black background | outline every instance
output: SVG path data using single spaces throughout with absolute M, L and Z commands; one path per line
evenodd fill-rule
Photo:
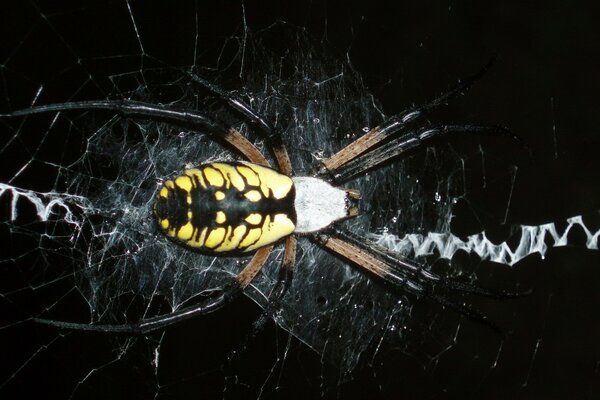
M 348 57 L 388 114 L 436 95 L 458 79 L 479 69 L 493 54 L 499 57 L 491 72 L 449 112 L 454 119 L 498 123 L 511 127 L 532 148 L 533 160 L 519 167 L 507 223 L 532 224 L 563 220 L 578 214 L 596 215 L 600 207 L 598 118 L 600 81 L 600 28 L 596 27 L 599 15 L 592 1 L 504 2 L 401 1 L 393 6 L 383 2 L 244 2 L 165 2 L 161 6 L 133 0 L 129 3 L 147 54 L 173 65 L 192 64 L 196 17 L 201 40 L 214 37 L 216 45 L 202 50 L 203 60 L 213 59 L 224 38 L 240 33 L 246 22 L 249 31 L 257 31 L 281 20 L 307 29 L 312 36 L 326 39 L 335 52 Z M 544 261 L 535 255 L 517 264 L 511 272 L 493 265 L 481 280 L 507 279 L 533 289 L 533 295 L 508 303 L 481 305 L 494 321 L 511 328 L 495 368 L 494 361 L 500 344 L 497 337 L 468 322 L 455 345 L 436 362 L 425 367 L 391 348 L 381 353 L 372 366 L 361 368 L 348 381 L 331 378 L 331 372 L 311 350 L 293 340 L 284 362 L 269 373 L 289 336 L 270 325 L 235 363 L 233 371 L 222 371 L 222 362 L 260 311 L 247 299 L 199 321 L 189 321 L 163 338 L 160 375 L 156 378 L 140 341 L 121 360 L 112 341 L 92 335 L 69 334 L 35 356 L 21 371 L 18 367 L 56 334 L 26 323 L 3 329 L 0 361 L 4 385 L 0 390 L 2 398 L 29 397 L 35 393 L 46 398 L 148 398 L 158 392 L 160 398 L 280 398 L 499 398 L 598 398 L 600 394 L 600 318 L 598 314 L 600 275 L 600 254 L 574 247 L 551 250 Z M 61 72 L 81 59 L 119 54 L 134 55 L 140 52 L 125 1 L 65 2 L 58 6 L 49 1 L 3 3 L 1 28 L 3 86 L 10 89 L 11 107 L 29 102 L 39 82 L 64 85 L 64 93 L 72 93 L 81 83 L 60 80 Z M 474 203 L 499 201 L 494 191 L 474 194 Z M 139 67 L 139 58 L 118 59 L 122 71 Z M 480 228 L 458 225 L 455 229 L 468 233 Z M 22 98 L 14 91 L 13 83 L 23 84 Z M 108 74 L 116 67 L 105 65 Z M 85 378 L 94 367 L 99 370 Z

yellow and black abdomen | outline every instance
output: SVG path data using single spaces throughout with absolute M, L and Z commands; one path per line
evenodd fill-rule
M 182 245 L 207 253 L 215 254 L 248 252 L 270 244 L 293 233 L 295 229 L 296 219 L 294 205 L 295 191 L 292 179 L 272 169 L 251 163 L 234 162 L 228 163 L 220 162 L 204 164 L 196 168 L 187 170 L 179 177 L 166 181 L 160 189 L 154 207 L 154 211 L 160 227 L 165 234 Z

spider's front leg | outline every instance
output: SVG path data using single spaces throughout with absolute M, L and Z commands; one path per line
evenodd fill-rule
M 313 234 L 311 239 L 338 257 L 355 265 L 372 275 L 376 276 L 397 289 L 416 296 L 430 299 L 445 307 L 452 309 L 471 320 L 486 325 L 500 335 L 504 336 L 503 331 L 487 319 L 486 315 L 471 307 L 454 301 L 439 292 L 445 292 L 450 291 L 499 299 L 515 298 L 527 293 L 514 293 L 503 291 L 495 291 L 451 280 L 438 275 L 418 263 L 409 260 L 364 238 L 338 227 L 332 227 L 326 231 Z
M 496 126 L 462 125 L 430 125 L 424 118 L 459 95 L 467 91 L 489 68 L 493 60 L 491 60 L 484 68 L 477 73 L 460 81 L 455 87 L 428 103 L 410 108 L 389 118 L 354 141 L 324 161 L 315 175 L 335 184 L 340 184 L 361 175 L 370 170 L 378 167 L 395 157 L 409 150 L 428 145 L 435 139 L 441 138 L 453 133 L 484 134 L 505 136 L 518 140 L 516 136 L 506 128 Z
M 392 159 L 401 155 L 411 150 L 428 145 L 434 141 L 452 134 L 459 134 L 490 135 L 505 136 L 518 141 L 519 139 L 511 131 L 506 128 L 498 126 L 458 125 L 443 125 L 439 126 L 428 126 L 421 128 L 417 128 L 386 142 L 385 143 L 351 159 L 334 171 L 330 171 L 329 181 L 339 184 L 348 181 L 380 166 Z

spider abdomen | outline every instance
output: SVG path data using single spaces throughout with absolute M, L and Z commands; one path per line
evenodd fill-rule
M 248 252 L 275 242 L 293 233 L 295 229 L 296 215 L 294 207 L 295 191 L 292 179 L 272 169 L 251 163 L 235 162 L 205 163 L 196 168 L 190 169 L 174 179 L 166 181 L 160 189 L 155 203 L 154 210 L 159 226 L 168 237 L 185 246 L 207 253 L 219 254 Z

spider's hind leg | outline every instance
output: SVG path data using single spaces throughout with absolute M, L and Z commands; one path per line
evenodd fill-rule
M 412 130 L 387 142 L 382 145 L 371 150 L 350 160 L 330 174 L 329 180 L 335 184 L 339 184 L 350 180 L 383 165 L 394 158 L 414 149 L 428 145 L 433 141 L 456 133 L 460 134 L 464 133 L 476 135 L 491 135 L 506 136 L 516 140 L 520 140 L 513 133 L 504 127 L 494 126 L 464 125 L 443 125 L 439 126 L 430 126 L 418 129 Z
M 0 115 L 0 117 L 15 117 L 54 112 L 81 111 L 90 111 L 99 110 L 110 111 L 120 114 L 125 118 L 153 120 L 188 128 L 208 134 L 227 143 L 247 159 L 254 163 L 266 166 L 270 165 L 266 159 L 258 149 L 236 129 L 227 127 L 206 113 L 199 110 L 186 110 L 170 106 L 123 99 L 125 100 L 101 100 L 69 102 L 36 106 L 25 109 L 15 111 L 9 114 Z
M 204 315 L 216 311 L 237 298 L 250 283 L 262 268 L 266 261 L 272 249 L 272 245 L 258 249 L 250 261 L 234 280 L 215 296 L 209 296 L 199 303 L 184 308 L 171 313 L 143 319 L 137 323 L 116 325 L 100 324 L 76 323 L 40 318 L 32 318 L 33 322 L 52 326 L 61 329 L 107 333 L 145 334 L 162 329 L 177 323 L 199 315 Z

